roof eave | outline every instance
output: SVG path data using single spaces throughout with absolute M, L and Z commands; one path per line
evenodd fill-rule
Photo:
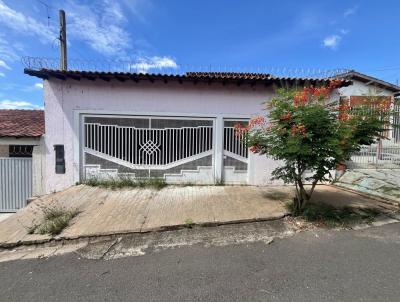
M 137 82 L 145 80 L 153 83 L 156 81 L 160 81 L 167 83 L 170 81 L 176 81 L 180 83 L 189 82 L 196 84 L 200 82 L 211 84 L 212 83 L 222 83 L 223 86 L 228 83 L 232 83 L 238 86 L 248 84 L 252 87 L 259 84 L 269 86 L 274 84 L 279 85 L 285 83 L 297 84 L 304 85 L 311 84 L 328 83 L 330 79 L 297 78 L 285 77 L 281 77 L 255 78 L 240 78 L 236 76 L 231 78 L 227 77 L 215 77 L 204 75 L 179 75 L 157 74 L 132 73 L 114 72 L 100 72 L 78 71 L 64 71 L 44 69 L 40 70 L 24 69 L 24 73 L 29 75 L 38 77 L 44 79 L 49 79 L 53 77 L 61 80 L 65 80 L 69 78 L 80 81 L 81 79 L 85 79 L 94 81 L 98 79 L 109 82 L 112 78 L 122 82 L 129 80 Z M 344 80 L 341 87 L 352 85 L 352 82 L 348 80 Z

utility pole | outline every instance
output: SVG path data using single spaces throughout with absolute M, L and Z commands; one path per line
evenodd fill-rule
M 66 26 L 65 11 L 60 9 L 59 13 L 60 29 L 60 34 L 59 38 L 60 42 L 60 68 L 63 72 L 67 70 L 67 47 L 66 30 Z

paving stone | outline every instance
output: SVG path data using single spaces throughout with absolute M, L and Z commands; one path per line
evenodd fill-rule
M 374 190 L 378 189 L 387 185 L 388 184 L 384 181 L 370 177 L 366 177 L 361 180 L 353 183 L 356 184 L 356 185 L 367 188 L 370 190 Z
M 346 183 L 351 184 L 362 179 L 367 175 L 361 172 L 355 171 L 351 173 L 347 173 L 347 172 L 342 176 L 340 177 L 339 181 L 343 183 Z

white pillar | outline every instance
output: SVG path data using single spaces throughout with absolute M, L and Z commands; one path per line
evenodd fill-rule
M 218 183 L 222 181 L 223 173 L 223 145 L 224 125 L 224 121 L 222 116 L 218 116 L 215 121 L 215 139 L 214 143 L 215 149 L 215 158 L 214 163 L 215 173 L 215 182 Z
M 43 136 L 40 140 L 39 145 L 37 145 L 33 146 L 32 159 L 32 195 L 35 196 L 39 196 L 44 194 L 44 181 L 43 177 L 44 177 L 45 154 L 44 149 L 45 151 Z

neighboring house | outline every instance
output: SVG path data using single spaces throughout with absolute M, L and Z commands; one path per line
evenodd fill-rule
M 33 147 L 39 145 L 44 132 L 44 110 L 7 110 L 0 110 L 0 157 L 32 157 Z
M 339 75 L 337 77 L 353 81 L 351 85 L 339 89 L 340 95 L 340 102 L 353 108 L 361 105 L 374 106 L 385 105 L 390 104 L 391 109 L 390 118 L 388 118 L 387 128 L 381 135 L 386 139 L 381 139 L 375 144 L 368 146 L 363 146 L 360 151 L 353 155 L 351 159 L 348 163 L 348 168 L 387 168 L 396 169 L 400 168 L 400 105 L 395 101 L 395 97 L 400 94 L 400 87 L 373 77 L 357 72 L 353 70 Z
M 27 199 L 35 195 L 40 195 L 44 193 L 42 173 L 44 169 L 43 152 L 43 138 L 45 126 L 44 123 L 44 110 L 0 110 L 0 212 L 12 212 L 26 205 Z
M 352 85 L 339 89 L 342 96 L 347 97 L 374 96 L 387 97 L 392 97 L 397 96 L 400 92 L 400 87 L 398 86 L 384 81 L 352 70 L 348 72 L 338 75 L 335 77 L 346 79 L 352 81 Z

